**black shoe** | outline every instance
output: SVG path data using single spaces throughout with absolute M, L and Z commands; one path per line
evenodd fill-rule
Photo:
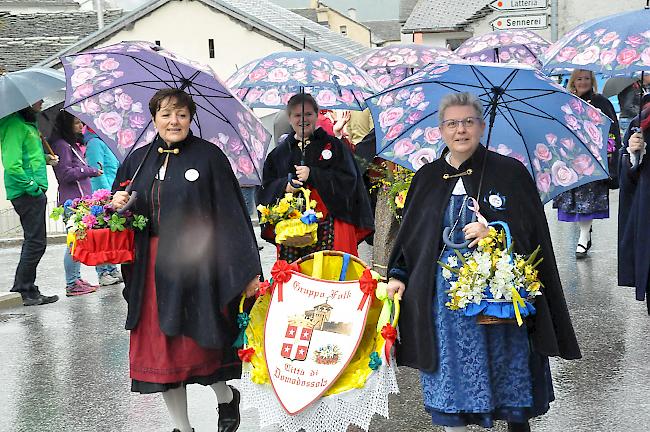
M 25 294 L 21 293 L 23 301 L 23 306 L 28 306 L 43 305 L 53 303 L 59 300 L 59 297 L 56 295 L 50 296 L 46 296 L 39 293 L 35 295 L 29 295 L 32 293 Z
M 581 251 L 576 251 L 575 254 L 576 258 L 579 259 L 585 258 L 587 256 L 588 252 L 592 246 L 591 233 L 592 235 L 592 227 L 590 227 L 589 235 L 589 239 L 587 245 L 585 246 L 579 243 L 576 247 L 584 249 Z
M 233 394 L 233 398 L 231 402 L 227 403 L 218 404 L 218 432 L 234 432 L 238 429 L 240 422 L 240 413 L 239 409 L 240 401 L 240 393 L 236 388 L 229 386 L 231 389 Z
M 531 432 L 530 426 L 528 422 L 522 423 L 507 422 L 508 428 L 508 432 Z

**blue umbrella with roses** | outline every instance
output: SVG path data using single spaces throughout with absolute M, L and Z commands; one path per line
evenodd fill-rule
M 367 102 L 376 125 L 376 150 L 378 155 L 414 171 L 439 157 L 445 147 L 438 125 L 438 104 L 444 96 L 453 92 L 471 92 L 483 102 L 485 119 L 488 126 L 482 143 L 498 153 L 512 157 L 523 163 L 534 178 L 542 201 L 547 202 L 562 192 L 593 181 L 608 178 L 607 159 L 607 140 L 611 120 L 601 112 L 571 93 L 534 68 L 526 65 L 511 65 L 488 63 L 452 63 L 427 66 L 400 83 L 373 96 Z

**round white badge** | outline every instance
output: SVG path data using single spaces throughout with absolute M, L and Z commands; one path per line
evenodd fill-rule
M 324 149 L 321 154 L 323 159 L 327 160 L 331 159 L 332 155 L 332 151 L 328 149 Z
M 188 169 L 185 173 L 185 177 L 188 181 L 192 182 L 196 181 L 199 177 L 199 172 L 195 169 Z
M 503 201 L 501 197 L 497 195 L 490 195 L 488 199 L 490 205 L 496 208 L 499 208 L 503 205 Z

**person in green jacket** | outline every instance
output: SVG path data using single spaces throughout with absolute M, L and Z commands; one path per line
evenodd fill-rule
M 48 187 L 46 164 L 49 163 L 44 153 L 41 138 L 36 123 L 36 113 L 41 110 L 42 100 L 33 105 L 0 119 L 0 152 L 4 169 L 4 180 L 7 199 L 11 201 L 14 210 L 18 213 L 24 234 L 24 240 L 13 286 L 11 291 L 20 293 L 25 306 L 48 304 L 58 300 L 58 296 L 44 296 L 35 284 L 37 267 L 46 249 L 46 223 L 45 216 L 47 199 L 45 193 Z M 52 164 L 56 161 L 56 157 L 51 157 Z

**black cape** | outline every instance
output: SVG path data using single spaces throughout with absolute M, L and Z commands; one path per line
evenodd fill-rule
M 472 175 L 462 177 L 468 196 L 476 197 L 484 157 L 487 153 L 486 170 L 479 199 L 481 212 L 488 221 L 506 221 L 510 228 L 516 252 L 529 255 L 539 244 L 544 261 L 538 268 L 543 285 L 543 296 L 538 297 L 535 306 L 538 312 L 528 323 L 529 334 L 535 350 L 544 355 L 573 359 L 581 357 L 562 289 L 544 210 L 535 185 L 526 168 L 518 161 L 498 154 L 479 146 L 472 157 L 457 170 L 448 164 L 443 157 L 423 167 L 416 173 L 408 194 L 401 226 L 389 263 L 389 274 L 402 273 L 407 286 L 403 298 L 400 319 L 400 342 L 397 346 L 397 358 L 398 364 L 426 371 L 436 371 L 438 359 L 432 315 L 432 302 L 434 297 L 436 264 L 442 248 L 441 236 L 443 216 L 457 178 L 443 179 L 444 174 L 458 174 L 472 168 Z M 501 210 L 492 208 L 486 198 L 493 194 L 500 194 L 505 202 Z
M 226 156 L 217 146 L 190 134 L 186 140 L 171 147 L 180 149 L 180 154 L 170 154 L 165 178 L 160 187 L 159 241 L 155 275 L 160 328 L 168 336 L 184 335 L 192 338 L 200 345 L 207 348 L 223 348 L 231 345 L 236 337 L 235 317 L 229 311 L 249 282 L 262 272 L 255 236 L 236 177 Z M 151 217 L 151 194 L 154 178 L 166 156 L 158 152 L 158 148 L 169 149 L 158 137 L 154 142 L 133 152 L 119 168 L 113 190 L 123 190 L 125 181 L 131 179 L 150 146 L 153 146 L 133 184 L 133 190 L 138 193 L 133 212 Z M 125 283 L 124 296 L 128 303 L 126 330 L 135 328 L 139 320 L 149 249 L 150 232 L 146 229 L 135 234 L 136 256 L 134 263 L 124 266 Z
M 618 219 L 618 285 L 623 286 L 636 287 L 636 300 L 646 300 L 650 315 L 650 244 L 647 240 L 647 225 L 650 218 L 650 169 L 647 162 L 648 154 L 645 155 L 641 163 L 635 168 L 631 167 L 629 155 L 627 151 L 627 143 L 634 128 L 638 127 L 639 122 L 637 117 L 632 120 L 623 141 L 626 145 L 621 151 L 620 174 L 619 210 Z M 644 137 L 645 143 L 650 143 L 650 135 L 645 131 Z
M 311 137 L 311 142 L 305 149 L 304 164 L 310 168 L 310 175 L 305 186 L 313 186 L 318 192 L 329 212 L 334 217 L 361 229 L 374 230 L 374 218 L 371 208 L 368 193 L 365 187 L 362 176 L 351 152 L 341 141 L 318 128 Z M 294 135 L 290 135 L 271 152 L 266 159 L 263 171 L 263 183 L 257 197 L 260 204 L 271 205 L 284 196 L 289 173 L 295 174 L 295 165 L 300 165 L 302 156 L 300 147 Z M 275 242 L 269 230 L 263 230 L 263 237 L 270 242 Z M 322 157 L 328 143 L 332 154 L 329 159 Z
M 609 134 L 614 136 L 616 150 L 612 153 L 608 155 L 608 159 L 609 179 L 601 180 L 606 183 L 610 189 L 617 189 L 619 185 L 618 174 L 621 143 L 620 127 L 618 122 L 618 118 L 615 110 L 611 102 L 601 94 L 592 92 L 589 92 L 581 97 L 581 98 L 600 110 L 612 120 L 610 127 Z

